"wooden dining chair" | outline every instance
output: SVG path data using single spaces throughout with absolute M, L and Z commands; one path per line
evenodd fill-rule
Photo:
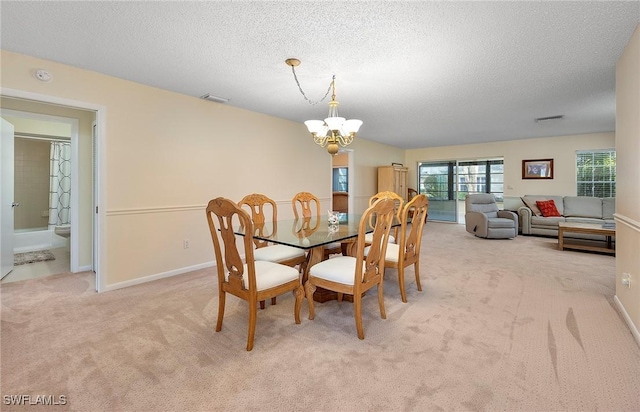
M 239 207 L 249 210 L 253 226 L 253 235 L 259 235 L 264 238 L 277 235 L 277 206 L 274 200 L 262 194 L 254 193 L 246 196 L 238 203 Z M 255 245 L 254 258 L 257 261 L 268 261 L 282 264 L 293 267 L 298 266 L 298 271 L 302 271 L 307 258 L 304 249 L 280 244 L 274 244 L 264 240 L 256 239 L 254 236 L 253 240 Z M 271 211 L 271 225 L 268 226 L 266 216 Z M 262 300 L 259 305 L 263 310 L 266 304 Z M 276 299 L 274 296 L 271 300 L 272 305 L 276 305 Z
M 404 199 L 396 193 L 391 191 L 383 191 L 377 193 L 369 199 L 369 206 L 379 199 L 385 197 L 393 199 L 395 203 L 396 213 L 397 217 L 399 220 L 402 209 L 404 203 Z M 389 242 L 396 243 L 398 231 L 397 227 L 392 229 L 393 234 L 389 235 Z M 368 243 L 371 243 L 371 234 L 368 234 L 365 238 Z
M 318 287 L 353 296 L 354 314 L 357 332 L 359 339 L 364 339 L 364 332 L 362 320 L 362 294 L 377 285 L 379 307 L 382 319 L 386 319 L 384 304 L 383 279 L 385 260 L 384 260 L 390 231 L 395 212 L 394 200 L 389 198 L 381 198 L 366 210 L 362 216 L 359 223 L 357 243 L 355 256 L 340 256 L 329 259 L 316 264 L 310 268 L 308 279 L 305 284 L 305 290 L 309 308 L 309 320 L 315 319 L 315 312 L 313 294 Z M 370 221 L 375 222 L 372 239 L 368 254 L 365 258 L 364 251 L 366 246 L 365 237 Z M 376 218 L 370 220 L 372 216 Z
M 254 343 L 257 315 L 257 305 L 259 301 L 263 301 L 291 291 L 295 297 L 294 312 L 295 323 L 300 324 L 300 311 L 304 291 L 300 283 L 298 271 L 292 267 L 268 261 L 256 261 L 254 257 L 253 238 L 253 223 L 249 215 L 231 200 L 219 197 L 210 201 L 206 209 L 207 219 L 214 247 L 218 279 L 219 302 L 216 332 L 220 332 L 222 328 L 227 292 L 249 303 L 248 337 L 246 350 L 251 351 Z M 245 256 L 245 262 L 241 258 L 234 229 L 238 224 L 245 228 L 245 235 L 243 241 Z
M 295 219 L 310 219 L 314 217 L 319 221 L 321 217 L 320 202 L 316 196 L 308 192 L 298 192 L 292 199 L 292 205 Z M 342 253 L 342 246 L 340 242 L 334 242 L 324 246 L 324 255 L 325 259 L 334 254 L 338 254 Z
M 412 188 L 408 188 L 408 195 L 407 202 L 411 201 L 418 193 L 416 190 Z M 413 216 L 413 212 L 411 209 L 408 214 L 409 219 L 411 219 Z M 427 215 L 425 215 L 425 222 L 426 224 Z
M 398 271 L 398 281 L 402 302 L 407 303 L 405 285 L 405 280 L 404 271 L 407 266 L 414 265 L 416 283 L 418 291 L 422 291 L 419 273 L 419 265 L 421 244 L 422 236 L 428 212 L 429 200 L 424 194 L 414 196 L 412 200 L 405 205 L 401 212 L 399 234 L 399 238 L 397 243 L 391 243 L 387 246 L 385 258 L 385 268 L 396 268 Z M 407 226 L 411 227 L 407 231 Z
M 241 208 L 249 209 L 251 213 L 250 215 L 254 226 L 254 234 L 258 233 L 262 236 L 275 236 L 277 233 L 277 206 L 275 201 L 262 194 L 249 194 L 242 199 L 238 204 Z M 254 253 L 255 260 L 276 262 L 290 266 L 296 266 L 301 264 L 306 260 L 304 249 L 284 245 L 276 244 L 254 238 L 254 242 L 256 249 Z M 267 225 L 266 213 L 268 213 L 270 208 L 271 214 L 271 225 Z M 267 233 L 270 228 L 271 233 Z

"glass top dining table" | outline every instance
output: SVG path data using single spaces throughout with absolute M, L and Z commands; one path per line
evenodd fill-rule
M 295 247 L 309 251 L 302 282 L 306 281 L 309 268 L 323 259 L 324 253 L 324 247 L 335 242 L 343 243 L 343 253 L 354 256 L 359 226 L 362 214 L 356 214 L 338 213 L 338 224 L 329 224 L 328 215 L 323 215 L 319 217 L 279 220 L 273 223 L 268 222 L 265 227 L 272 225 L 271 229 L 261 233 L 254 233 L 254 238 L 272 243 Z M 244 236 L 244 228 L 236 228 L 235 233 Z M 400 225 L 399 221 L 394 217 L 393 227 Z M 373 228 L 368 226 L 367 233 L 372 232 Z
M 253 238 L 277 244 L 285 245 L 307 250 L 307 261 L 302 274 L 302 284 L 306 282 L 311 267 L 324 259 L 324 247 L 336 242 L 342 243 L 343 254 L 355 256 L 359 225 L 362 214 L 356 214 L 338 213 L 338 224 L 329 224 L 328 215 L 322 215 L 318 217 L 278 220 L 273 224 L 269 222 L 264 226 L 271 229 L 263 232 L 256 231 Z M 315 297 L 320 294 L 319 288 L 314 295 L 314 299 L 321 302 L 335 298 Z M 235 228 L 234 233 L 244 236 L 244 228 Z M 399 226 L 400 222 L 394 217 L 393 226 Z M 373 228 L 368 226 L 367 233 L 372 232 Z
M 299 248 L 307 250 L 328 245 L 335 242 L 344 242 L 357 237 L 361 214 L 352 214 L 340 213 L 338 216 L 338 224 L 329 224 L 327 215 L 323 215 L 319 217 L 279 220 L 275 222 L 271 229 L 261 234 L 254 232 L 254 238 L 271 242 L 276 244 L 280 244 Z M 244 235 L 244 228 L 239 228 L 234 232 L 239 235 Z M 272 225 L 269 221 L 266 226 Z

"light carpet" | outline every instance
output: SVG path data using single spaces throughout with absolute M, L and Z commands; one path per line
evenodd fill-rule
M 48 261 L 55 260 L 54 254 L 49 250 L 41 250 L 37 251 L 18 253 L 14 254 L 14 265 L 20 265 L 33 263 L 38 262 Z
M 513 240 L 483 240 L 466 233 L 461 225 L 428 223 L 425 229 L 421 261 L 423 292 L 416 291 L 412 270 L 407 270 L 408 304 L 401 303 L 395 270 L 389 270 L 385 282 L 386 320 L 380 319 L 375 291 L 364 298 L 365 341 L 357 339 L 351 302 L 317 304 L 315 321 L 308 320 L 308 305 L 304 302 L 301 325 L 294 325 L 292 295 L 285 295 L 259 312 L 254 350 L 245 352 L 248 317 L 246 303 L 229 296 L 222 332 L 214 332 L 217 309 L 217 287 L 213 268 L 97 295 L 92 274 L 70 274 L 1 285 L 1 395 L 30 394 L 66 395 L 67 404 L 54 410 L 101 411 L 539 411 L 640 411 L 640 349 L 613 305 L 615 257 L 571 251 L 558 251 L 556 239 L 521 236 Z M 22 410 L 3 404 L 3 410 Z

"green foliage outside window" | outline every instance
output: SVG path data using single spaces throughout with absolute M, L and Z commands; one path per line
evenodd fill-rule
M 614 150 L 603 150 L 599 151 L 592 151 L 578 152 L 576 158 L 577 186 L 577 196 L 611 197 L 615 197 L 616 193 L 616 154 Z

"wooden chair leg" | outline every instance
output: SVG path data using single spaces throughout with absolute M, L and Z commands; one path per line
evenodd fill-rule
M 301 285 L 293 291 L 293 294 L 295 298 L 294 313 L 295 322 L 296 324 L 300 324 L 301 323 L 300 314 L 302 303 L 304 296 L 304 291 L 302 285 Z
M 257 305 L 256 301 L 252 300 L 249 303 L 249 316 L 248 335 L 247 346 L 246 350 L 251 351 L 253 347 L 256 326 L 257 314 Z
M 226 292 L 220 290 L 219 295 L 219 305 L 217 322 L 216 327 L 216 333 L 220 331 L 222 327 L 224 314 L 226 297 Z
M 418 291 L 422 291 L 419 272 L 419 261 L 416 261 L 414 265 L 416 282 Z
M 403 303 L 407 303 L 406 293 L 405 288 L 405 282 L 404 267 L 400 265 L 398 268 L 398 280 L 401 297 Z
M 305 292 L 309 307 L 309 320 L 313 320 L 315 316 L 314 306 L 313 295 L 316 289 L 316 286 L 312 284 L 308 279 L 305 285 Z
M 344 294 L 340 292 L 337 292 L 337 300 L 338 302 L 342 302 L 343 300 L 343 296 Z
M 260 301 L 260 309 L 265 309 L 265 300 L 261 300 L 263 301 Z
M 386 319 L 386 312 L 384 302 L 384 297 L 383 282 L 378 283 L 378 297 L 379 305 L 381 316 L 382 319 Z
M 271 305 L 276 305 L 276 297 L 272 297 L 274 298 L 271 298 Z
M 354 293 L 353 297 L 354 313 L 355 320 L 358 338 L 362 340 L 364 338 L 364 334 L 362 318 L 362 293 Z

